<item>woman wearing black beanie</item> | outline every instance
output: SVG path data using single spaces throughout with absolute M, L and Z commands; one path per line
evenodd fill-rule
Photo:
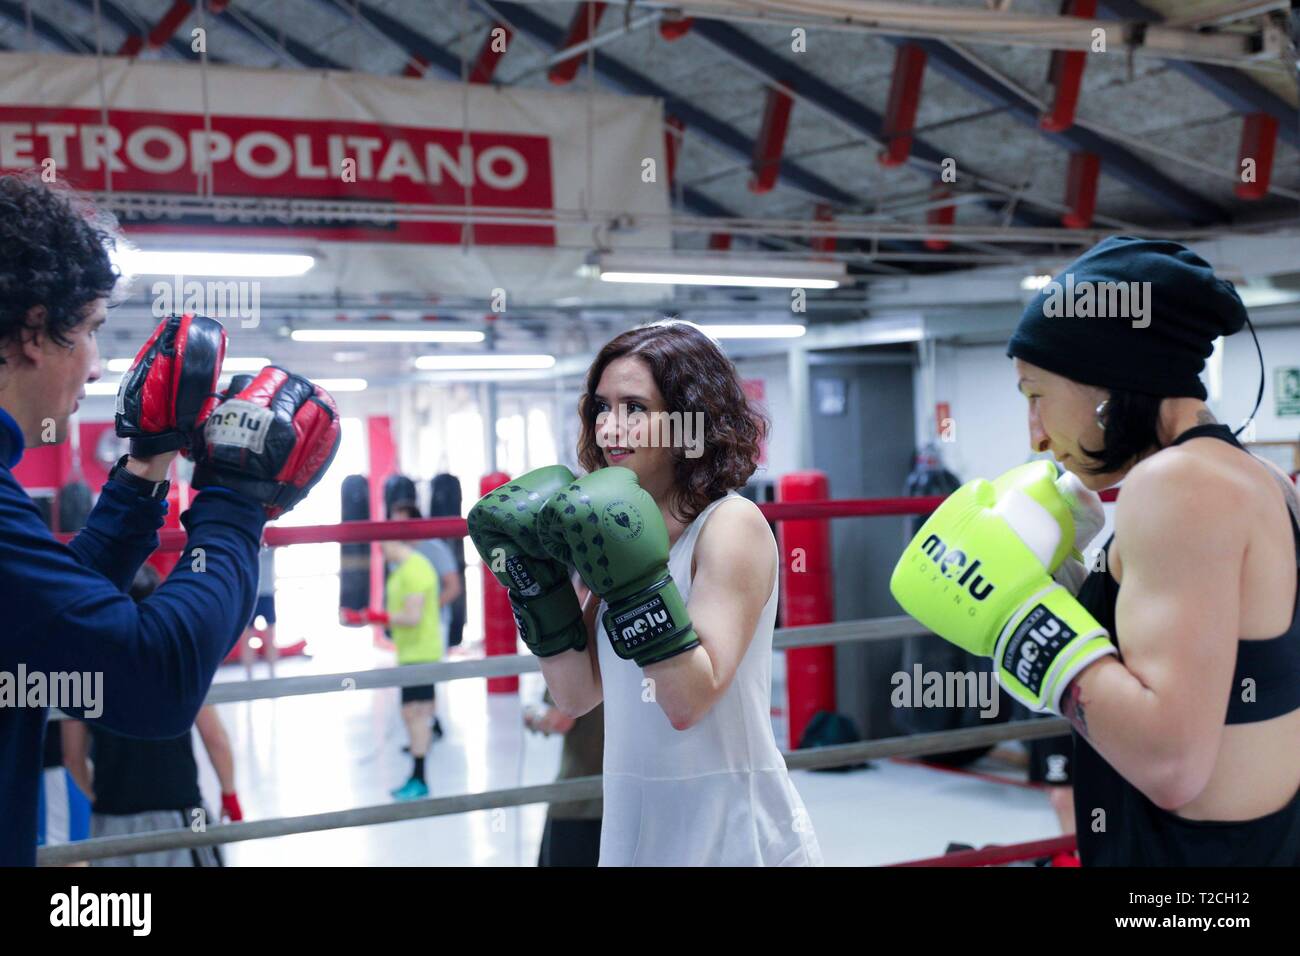
M 1077 598 L 1107 630 L 1120 652 L 1089 665 L 1069 686 L 1061 708 L 1075 729 L 1074 797 L 1080 855 L 1084 865 L 1299 865 L 1300 851 L 1300 606 L 1297 600 L 1300 530 L 1295 488 L 1282 472 L 1250 455 L 1208 409 L 1199 375 L 1217 337 L 1237 333 L 1248 320 L 1237 292 L 1190 249 L 1172 242 L 1113 236 L 1075 260 L 1030 302 L 1008 346 L 1028 409 L 1033 451 L 1047 451 L 1094 492 L 1124 482 L 1103 562 L 1085 579 Z

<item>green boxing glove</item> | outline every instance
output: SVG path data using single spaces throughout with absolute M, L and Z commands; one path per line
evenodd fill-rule
M 1059 713 L 1062 694 L 1077 674 L 1100 657 L 1118 653 L 1107 633 L 1086 609 L 1050 576 L 1074 550 L 1075 528 L 1069 504 L 1055 483 L 1056 470 L 1049 461 L 1036 461 L 1016 468 L 991 483 L 981 479 L 967 483 L 946 499 L 907 546 L 889 582 L 894 597 L 911 616 L 940 636 L 974 654 L 992 658 L 999 681 L 1012 697 L 1034 710 Z
M 687 651 L 699 644 L 680 594 L 668 571 L 668 533 L 659 508 L 650 494 L 641 489 L 632 470 L 610 466 L 587 475 L 552 495 L 543 506 L 537 529 L 543 545 L 551 556 L 576 569 L 591 590 L 604 599 L 609 607 L 601 620 L 617 655 L 644 667 Z
M 467 521 L 470 536 L 486 566 L 507 589 L 520 636 L 532 652 L 539 657 L 550 657 L 568 650 L 584 650 L 587 636 L 577 597 L 565 566 L 546 555 L 536 535 L 537 516 L 549 495 L 573 481 L 573 473 L 561 466 L 550 466 L 533 471 L 488 493 L 471 508 Z

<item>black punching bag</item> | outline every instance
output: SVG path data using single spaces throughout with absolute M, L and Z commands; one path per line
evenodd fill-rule
M 340 583 L 340 607 L 356 610 L 364 610 L 370 606 L 371 543 L 367 542 L 341 544 Z M 351 475 L 344 479 L 341 492 L 343 521 L 370 521 L 370 496 L 368 479 L 362 475 Z
M 418 507 L 418 501 L 414 482 L 409 478 L 400 474 L 393 474 L 385 482 L 384 488 L 385 520 L 393 520 L 393 508 L 399 504 L 406 504 Z
M 1010 718 L 1012 700 L 1001 691 L 992 672 L 991 661 L 973 655 L 932 633 L 903 639 L 901 668 L 912 688 L 912 706 L 894 708 L 895 723 L 904 733 L 924 733 L 948 731 L 1005 722 Z M 996 716 L 982 717 L 979 702 L 972 702 L 964 707 L 920 707 L 924 684 L 917 684 L 918 675 L 938 674 L 946 690 L 949 685 L 948 674 L 963 675 L 963 684 L 968 700 L 972 687 L 964 675 L 976 674 L 976 688 L 992 688 L 997 710 Z M 951 472 L 944 468 L 933 445 L 917 453 L 912 471 L 906 481 L 904 494 L 910 497 L 947 495 L 957 490 L 961 481 Z M 963 766 L 977 760 L 991 750 L 991 745 L 953 752 L 929 755 L 922 760 L 948 766 Z M 904 542 L 909 542 L 925 520 L 925 516 L 910 516 L 905 523 Z
M 460 517 L 462 505 L 461 485 L 454 475 L 444 473 L 433 477 L 431 484 L 431 494 L 430 517 Z M 456 646 L 461 644 L 466 621 L 467 605 L 465 590 L 465 546 L 463 537 L 445 539 L 451 547 L 456 559 L 462 587 L 460 596 L 452 603 L 447 646 Z

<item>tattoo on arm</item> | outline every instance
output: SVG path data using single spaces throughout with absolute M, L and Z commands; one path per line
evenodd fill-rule
M 1067 688 L 1065 696 L 1062 702 L 1062 714 L 1083 738 L 1088 739 L 1088 731 L 1085 708 L 1082 698 L 1082 694 L 1079 682 L 1075 681 Z

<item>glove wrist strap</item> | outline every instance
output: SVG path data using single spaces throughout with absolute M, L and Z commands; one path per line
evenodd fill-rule
M 993 656 L 999 681 L 1011 696 L 1035 711 L 1059 713 L 1060 700 L 1066 687 L 1085 667 L 1101 657 L 1118 652 L 1106 631 L 1084 607 L 1061 585 L 1053 583 L 1028 598 L 1010 619 L 998 639 Z
M 611 603 L 602 618 L 606 633 L 617 655 L 622 659 L 632 659 L 640 666 L 647 666 L 690 649 L 699 643 L 680 593 L 670 575 L 666 575 L 645 589 Z
M 582 650 L 586 648 L 587 634 L 572 586 L 567 580 L 562 580 L 549 590 L 535 597 L 524 598 L 511 589 L 508 593 L 520 637 L 533 653 L 540 657 L 548 657 L 570 650 Z M 563 622 L 557 627 L 547 624 L 554 621 Z

